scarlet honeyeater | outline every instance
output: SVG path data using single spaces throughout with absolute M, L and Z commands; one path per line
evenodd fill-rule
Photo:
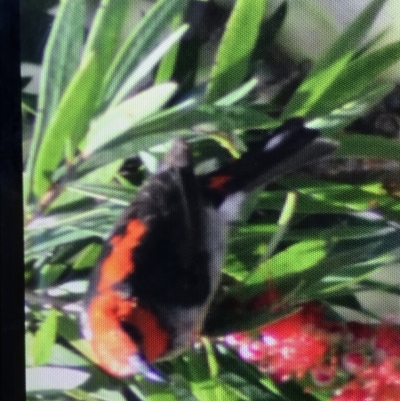
M 124 377 L 139 373 L 156 380 L 158 376 L 151 367 L 152 362 L 174 356 L 189 346 L 201 333 L 204 321 L 220 282 L 229 225 L 240 218 L 240 212 L 244 203 L 253 190 L 274 180 L 279 176 L 331 153 L 336 144 L 318 138 L 320 132 L 305 127 L 303 120 L 296 118 L 288 121 L 268 136 L 265 131 L 254 132 L 263 138 L 240 158 L 212 173 L 201 176 L 194 175 L 192 156 L 189 145 L 181 139 L 177 139 L 158 167 L 157 172 L 149 177 L 116 224 L 93 271 L 81 320 L 83 334 L 90 342 L 97 364 L 114 376 Z

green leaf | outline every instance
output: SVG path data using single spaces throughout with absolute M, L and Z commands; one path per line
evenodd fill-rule
M 243 399 L 240 395 L 228 390 L 228 388 L 213 380 L 206 380 L 199 383 L 192 383 L 192 389 L 193 393 L 199 401 L 219 400 L 220 401 L 240 401 Z
M 310 241 L 303 241 L 291 246 L 275 255 L 268 260 L 259 264 L 255 271 L 250 274 L 245 280 L 245 284 L 248 285 L 261 284 L 267 282 L 269 278 L 273 277 L 276 278 L 294 273 L 298 273 L 311 268 L 321 261 L 326 255 L 326 241 L 322 240 L 312 240 Z
M 79 178 L 91 173 L 93 170 L 98 169 L 107 165 L 108 161 L 112 162 L 121 158 L 128 158 L 138 154 L 141 150 L 146 149 L 161 143 L 166 142 L 177 137 L 177 132 L 171 132 L 155 134 L 139 135 L 132 138 L 133 132 L 129 132 L 124 134 L 116 141 L 110 143 L 105 149 L 100 149 L 86 160 L 82 160 L 78 165 L 74 173 L 77 175 L 73 178 Z M 57 174 L 61 174 L 64 169 L 60 168 Z M 135 134 L 139 133 L 135 129 Z
M 241 399 L 251 401 L 261 400 L 276 401 L 289 401 L 285 397 L 281 396 L 278 388 L 272 379 L 258 372 L 255 367 L 249 363 L 245 363 L 236 355 L 230 350 L 218 344 L 217 349 L 219 352 L 218 358 L 222 372 L 220 376 L 220 381 L 229 386 L 237 394 L 241 394 Z
M 314 269 L 304 272 L 301 277 L 301 297 L 305 297 L 305 299 L 327 298 L 337 295 L 345 295 L 354 293 L 355 285 L 377 269 L 398 262 L 399 257 L 392 252 L 398 247 L 400 239 L 400 233 L 398 229 L 369 240 L 365 240 L 342 242 L 323 260 Z
M 170 99 L 177 89 L 177 84 L 173 83 L 163 83 L 149 88 L 115 106 L 110 108 L 91 123 L 89 131 L 87 135 L 85 148 L 83 152 L 86 157 L 99 149 L 106 147 L 110 142 L 114 141 L 124 134 L 130 129 L 138 125 L 139 122 L 157 111 Z
M 340 74 L 344 71 L 353 55 L 353 52 L 348 52 L 323 69 L 319 69 L 310 74 L 302 83 L 290 100 L 284 111 L 285 119 L 294 116 L 306 116 L 320 100 L 326 91 Z
M 90 267 L 94 266 L 97 260 L 100 255 L 102 248 L 100 244 L 95 243 L 91 243 L 79 252 L 72 266 L 74 270 L 78 271 Z
M 105 104 L 112 100 L 122 83 L 126 78 L 137 66 L 150 49 L 154 47 L 169 27 L 172 19 L 179 13 L 183 13 L 188 3 L 188 0 L 160 0 L 148 11 L 121 46 L 116 56 L 107 71 L 104 81 L 104 88 L 101 98 Z
M 219 99 L 215 102 L 216 107 L 217 106 L 224 106 L 222 107 L 230 106 L 237 102 L 241 100 L 255 88 L 258 83 L 258 79 L 254 78 L 240 86 L 236 89 Z
M 330 305 L 339 306 L 340 306 L 351 309 L 356 311 L 363 312 L 363 309 L 359 301 L 355 295 L 353 294 L 349 294 L 341 296 L 336 296 L 329 300 Z
M 179 135 L 183 137 L 193 135 L 193 128 L 201 131 L 203 127 L 214 132 L 219 130 L 228 131 L 235 129 L 254 127 L 264 124 L 276 125 L 276 120 L 264 114 L 244 106 L 219 107 L 212 105 L 194 105 L 191 100 L 183 105 L 179 105 L 163 111 L 145 120 L 135 127 L 134 132 L 127 132 L 111 143 L 105 149 L 101 149 L 77 166 L 76 173 L 80 177 L 93 169 L 120 158 L 127 158 L 140 151 L 175 138 Z
M 298 382 L 294 380 L 290 380 L 275 386 L 279 388 L 279 392 L 283 400 L 288 401 L 329 401 L 328 398 L 314 398 L 314 391 L 310 392 L 306 390 L 304 384 Z
M 294 188 L 307 197 L 300 197 L 297 209 L 298 212 L 315 213 L 348 213 L 354 211 L 364 211 L 369 209 L 371 204 L 376 204 L 381 209 L 385 210 L 393 207 L 396 201 L 386 194 L 382 188 L 381 183 L 372 183 L 361 185 L 355 185 L 324 181 L 315 179 L 287 177 L 279 181 L 284 185 L 290 188 Z M 265 207 L 278 203 L 283 194 L 274 193 L 263 193 L 261 199 L 260 206 Z M 363 150 L 365 145 L 362 145 Z M 358 151 L 361 151 L 359 146 Z
M 334 154 L 338 157 L 365 157 L 379 159 L 395 160 L 400 162 L 400 142 L 395 139 L 391 139 L 378 136 L 356 134 L 341 136 L 341 145 Z
M 26 330 L 25 335 L 25 365 L 26 367 L 34 365 L 34 358 L 32 352 L 34 337 L 32 333 Z
M 287 11 L 288 6 L 286 1 L 283 1 L 268 18 L 264 19 L 260 27 L 260 31 L 256 45 L 252 56 L 252 60 L 256 60 L 263 59 L 265 56 L 266 47 L 273 43 L 276 36 L 279 32 L 286 19 Z
M 92 52 L 90 57 L 83 62 L 67 88 L 56 111 L 43 136 L 38 153 L 33 175 L 33 188 L 34 194 L 38 197 L 44 194 L 51 184 L 49 177 L 53 170 L 58 166 L 64 155 L 67 141 L 69 141 L 72 148 L 76 148 L 83 137 L 86 131 L 88 123 L 93 111 L 93 101 L 96 97 L 98 83 L 101 79 L 98 56 Z
M 144 78 L 151 73 L 154 68 L 164 55 L 171 50 L 172 47 L 181 39 L 188 29 L 188 25 L 184 24 L 178 29 L 172 33 L 167 37 L 147 55 L 126 79 L 121 87 L 115 95 L 111 103 L 111 106 L 118 104 L 123 99 L 129 95 L 141 81 Z M 155 83 L 162 83 L 168 80 L 166 79 L 160 79 L 159 82 L 156 78 Z
M 295 212 L 298 194 L 294 192 L 288 192 L 286 198 L 285 203 L 282 208 L 279 218 L 277 228 L 270 240 L 268 244 L 268 250 L 264 256 L 262 261 L 265 261 L 271 257 L 275 252 L 277 248 L 281 242 L 287 231 L 289 227 L 289 224 L 293 217 Z
M 378 281 L 372 280 L 362 280 L 361 282 L 360 280 L 360 285 L 365 289 L 372 290 L 376 290 L 400 296 L 400 289 L 398 285 L 394 284 L 390 284 Z
M 57 280 L 61 275 L 67 268 L 66 264 L 59 263 L 57 264 L 47 264 L 41 269 L 40 274 L 40 281 L 39 288 L 45 288 L 55 283 Z
M 53 253 L 55 247 L 63 245 L 72 244 L 77 241 L 88 239 L 99 238 L 105 239 L 108 235 L 117 218 L 120 214 L 122 210 L 121 206 L 117 207 L 111 204 L 100 207 L 98 207 L 93 210 L 67 213 L 34 219 L 30 226 L 26 228 L 25 241 L 25 256 L 28 260 L 34 257 L 39 258 L 46 252 Z
M 381 83 L 378 85 L 368 85 L 362 93 L 359 93 L 356 99 L 341 104 L 337 108 L 337 99 L 334 101 L 335 105 L 333 109 L 329 110 L 327 115 L 319 116 L 307 122 L 306 125 L 309 128 L 320 129 L 329 132 L 334 131 L 335 133 L 351 124 L 355 119 L 369 111 L 372 107 L 374 105 L 381 101 L 386 94 L 388 94 L 393 87 L 393 83 Z M 318 102 L 320 106 L 322 104 Z
M 161 61 L 160 65 L 158 66 L 156 74 L 154 80 L 155 83 L 160 83 L 165 82 L 171 79 L 174 71 L 175 66 L 177 59 L 179 47 L 176 43 L 164 56 Z M 171 23 L 171 27 L 174 28 L 178 27 L 182 22 L 182 16 L 183 15 L 179 14 L 174 17 Z
M 110 63 L 119 47 L 122 34 L 122 29 L 128 10 L 132 5 L 132 0 L 120 0 L 116 1 L 106 0 L 101 0 L 99 4 L 90 29 L 83 54 L 83 58 L 89 57 L 92 52 L 97 53 L 101 55 L 102 69 L 108 68 Z
M 102 199 L 107 200 L 112 203 L 123 206 L 128 206 L 133 198 L 136 191 L 129 188 L 113 185 L 115 184 L 104 185 L 106 184 L 99 184 L 83 183 L 79 182 L 71 182 L 66 184 L 66 188 L 70 191 L 79 193 L 88 197 L 96 199 Z
M 332 84 L 321 96 L 318 102 L 314 103 L 312 108 L 307 111 L 308 116 L 317 116 L 329 113 L 333 109 L 346 103 L 352 100 L 357 100 L 358 96 L 364 91 L 377 76 L 400 59 L 400 40 L 387 45 L 377 50 L 364 54 L 349 62 L 342 74 L 338 76 Z
M 57 212 L 70 211 L 74 204 L 75 203 L 80 202 L 83 209 L 90 201 L 86 195 L 84 190 L 73 190 L 71 187 L 74 183 L 82 188 L 86 186 L 90 187 L 92 185 L 110 185 L 117 175 L 122 163 L 122 160 L 116 160 L 88 173 L 83 178 L 76 181 L 69 182 L 64 177 L 63 187 L 64 191 L 45 209 L 47 213 L 57 209 Z M 51 177 L 55 181 L 61 178 L 55 174 Z M 104 199 L 101 195 L 99 199 Z
M 298 89 L 287 106 L 284 113 L 286 117 L 295 115 L 319 117 L 332 112 L 332 110 L 343 106 L 350 101 L 355 101 L 370 83 L 377 76 L 400 58 L 399 47 L 397 43 L 393 43 L 371 53 L 356 53 L 359 42 L 363 39 L 385 1 L 386 0 L 375 0 L 370 3 L 339 37 L 325 55 L 317 63 L 306 79 Z
M 70 153 L 74 153 L 85 134 L 89 123 L 97 107 L 97 102 L 106 70 L 108 69 L 117 49 L 125 15 L 124 9 L 130 4 L 130 0 L 111 1 L 103 0 L 96 14 L 83 54 L 80 65 L 65 91 L 57 109 L 54 114 L 45 132 L 41 141 L 38 145 L 39 149 L 33 173 L 33 193 L 38 197 L 44 194 L 51 184 L 50 175 L 64 157 L 67 144 L 68 144 Z
M 147 401 L 181 401 L 176 396 L 168 391 L 164 391 L 166 392 L 162 392 L 154 393 L 150 395 L 145 398 L 140 399 L 140 400 Z
M 79 64 L 83 45 L 85 16 L 86 7 L 84 2 L 78 0 L 60 1 L 60 3 L 44 53 L 42 66 L 41 83 L 39 95 L 37 120 L 34 129 L 42 133 L 48 124 L 58 105 L 64 91 L 72 76 Z
M 44 53 L 43 59 L 41 79 L 38 103 L 38 108 L 33 137 L 31 145 L 29 158 L 27 164 L 27 174 L 29 178 L 26 185 L 28 186 L 26 193 L 30 195 L 33 190 L 33 181 L 34 169 L 37 157 L 43 137 L 44 132 L 48 125 L 54 114 L 66 87 L 79 64 L 83 44 L 85 9 L 86 9 L 85 2 L 78 0 L 65 0 L 60 3 Z
M 339 224 L 335 227 L 325 228 L 312 227 L 303 229 L 292 229 L 285 237 L 286 240 L 294 241 L 305 240 L 311 240 L 321 238 L 328 238 L 332 236 L 337 239 L 344 240 L 355 240 L 377 238 L 393 230 L 390 226 L 386 225 L 372 224 L 360 224 L 362 223 L 350 226 L 343 224 Z
M 80 355 L 65 346 L 59 344 L 55 344 L 52 349 L 51 357 L 48 362 L 48 364 L 54 365 L 62 367 L 62 366 L 67 367 L 86 367 L 90 365 L 89 361 L 84 358 Z
M 365 37 L 369 29 L 370 29 L 378 14 L 387 0 L 373 0 L 363 10 L 347 27 L 333 44 L 323 57 L 319 60 L 313 70 L 325 69 L 328 66 L 333 63 L 343 55 L 356 50 L 360 43 Z
M 51 356 L 52 348 L 55 343 L 57 330 L 57 316 L 59 312 L 55 310 L 51 310 L 48 314 L 45 320 L 41 325 L 35 335 L 32 346 L 32 353 L 35 365 L 42 365 L 47 364 Z
M 211 72 L 211 79 L 207 86 L 206 95 L 206 101 L 211 103 L 228 93 L 242 83 L 248 72 L 249 62 L 259 34 L 260 27 L 264 17 L 266 6 L 266 0 L 237 0 L 228 22 L 219 46 L 216 57 L 216 62 Z
M 206 354 L 208 365 L 210 378 L 216 379 L 218 375 L 219 371 L 219 367 L 214 350 L 211 343 L 207 338 L 203 338 L 203 341 L 202 341 Z
M 72 280 L 65 283 L 57 286 L 57 291 L 58 289 L 60 293 L 69 294 L 74 294 L 78 295 L 82 297 L 87 291 L 88 285 L 88 281 L 87 279 L 83 280 L 77 280 Z
M 91 401 L 126 401 L 127 399 L 122 393 L 120 388 L 115 389 L 112 383 L 106 383 L 102 382 L 98 389 L 95 391 L 85 391 L 80 388 L 71 390 L 65 393 L 69 396 L 74 400 Z M 101 379 L 108 379 L 105 375 Z M 138 397 L 137 400 L 142 401 Z
M 268 125 L 275 126 L 279 125 L 277 120 L 248 106 L 236 105 L 224 106 L 220 106 L 205 104 L 197 104 L 193 99 L 189 99 L 187 102 L 168 109 L 148 120 L 141 126 L 137 128 L 138 131 L 151 132 L 185 131 L 187 132 L 193 129 L 213 133 L 219 130 L 229 132 L 238 129 L 245 129 Z

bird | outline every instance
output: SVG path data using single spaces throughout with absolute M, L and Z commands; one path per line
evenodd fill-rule
M 231 225 L 244 217 L 242 211 L 247 200 L 255 190 L 306 164 L 331 154 L 338 146 L 335 142 L 321 138 L 318 130 L 307 128 L 302 118 L 291 118 L 269 134 L 264 130 L 251 130 L 261 139 L 238 158 L 210 173 L 195 175 L 192 151 L 188 142 L 181 138 L 176 138 L 154 173 L 142 185 L 131 203 L 123 212 L 105 243 L 101 254 L 91 273 L 88 290 L 84 298 L 80 322 L 83 337 L 89 341 L 96 364 L 110 375 L 121 378 L 140 374 L 152 381 L 163 381 L 163 375 L 155 368 L 154 363 L 177 356 L 200 338 L 205 320 L 220 285 L 228 235 Z

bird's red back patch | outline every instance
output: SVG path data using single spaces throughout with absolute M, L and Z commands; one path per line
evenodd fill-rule
M 133 219 L 127 223 L 125 232 L 122 234 L 115 234 L 110 238 L 111 250 L 108 256 L 104 260 L 100 268 L 100 279 L 97 286 L 96 291 L 100 293 L 109 289 L 115 285 L 123 281 L 128 275 L 133 273 L 134 269 L 134 265 L 132 257 L 132 253 L 135 247 L 139 244 L 142 237 L 146 231 L 146 225 L 138 219 Z

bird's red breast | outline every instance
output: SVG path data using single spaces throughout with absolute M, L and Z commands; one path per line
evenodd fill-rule
M 157 359 L 167 351 L 169 342 L 169 335 L 160 325 L 156 316 L 146 309 L 139 307 L 134 300 L 124 298 L 113 291 L 109 290 L 94 297 L 88 309 L 88 323 L 93 334 L 90 342 L 97 364 L 113 376 L 122 377 L 129 376 L 137 373 L 137 367 L 131 364 L 130 358 L 138 353 L 142 353 L 148 362 L 152 362 Z M 131 325 L 139 331 L 143 339 L 140 350 L 138 345 L 127 332 L 122 329 L 121 324 Z
M 96 294 L 92 299 L 87 310 L 88 322 L 92 335 L 90 341 L 93 353 L 99 366 L 114 376 L 124 377 L 137 373 L 134 366 L 130 364 L 129 359 L 133 355 L 141 351 L 149 362 L 153 361 L 165 353 L 168 347 L 168 334 L 160 325 L 156 317 L 150 311 L 138 306 L 135 298 L 127 298 L 119 293 L 117 289 L 119 283 L 133 273 L 135 268 L 132 256 L 141 239 L 146 231 L 146 225 L 137 218 L 127 222 L 125 232 L 111 236 L 109 240 L 111 250 L 101 263 L 99 270 L 100 276 L 95 290 Z M 129 325 L 134 328 L 143 339 L 140 350 L 137 344 L 127 332 L 122 329 L 121 325 Z

